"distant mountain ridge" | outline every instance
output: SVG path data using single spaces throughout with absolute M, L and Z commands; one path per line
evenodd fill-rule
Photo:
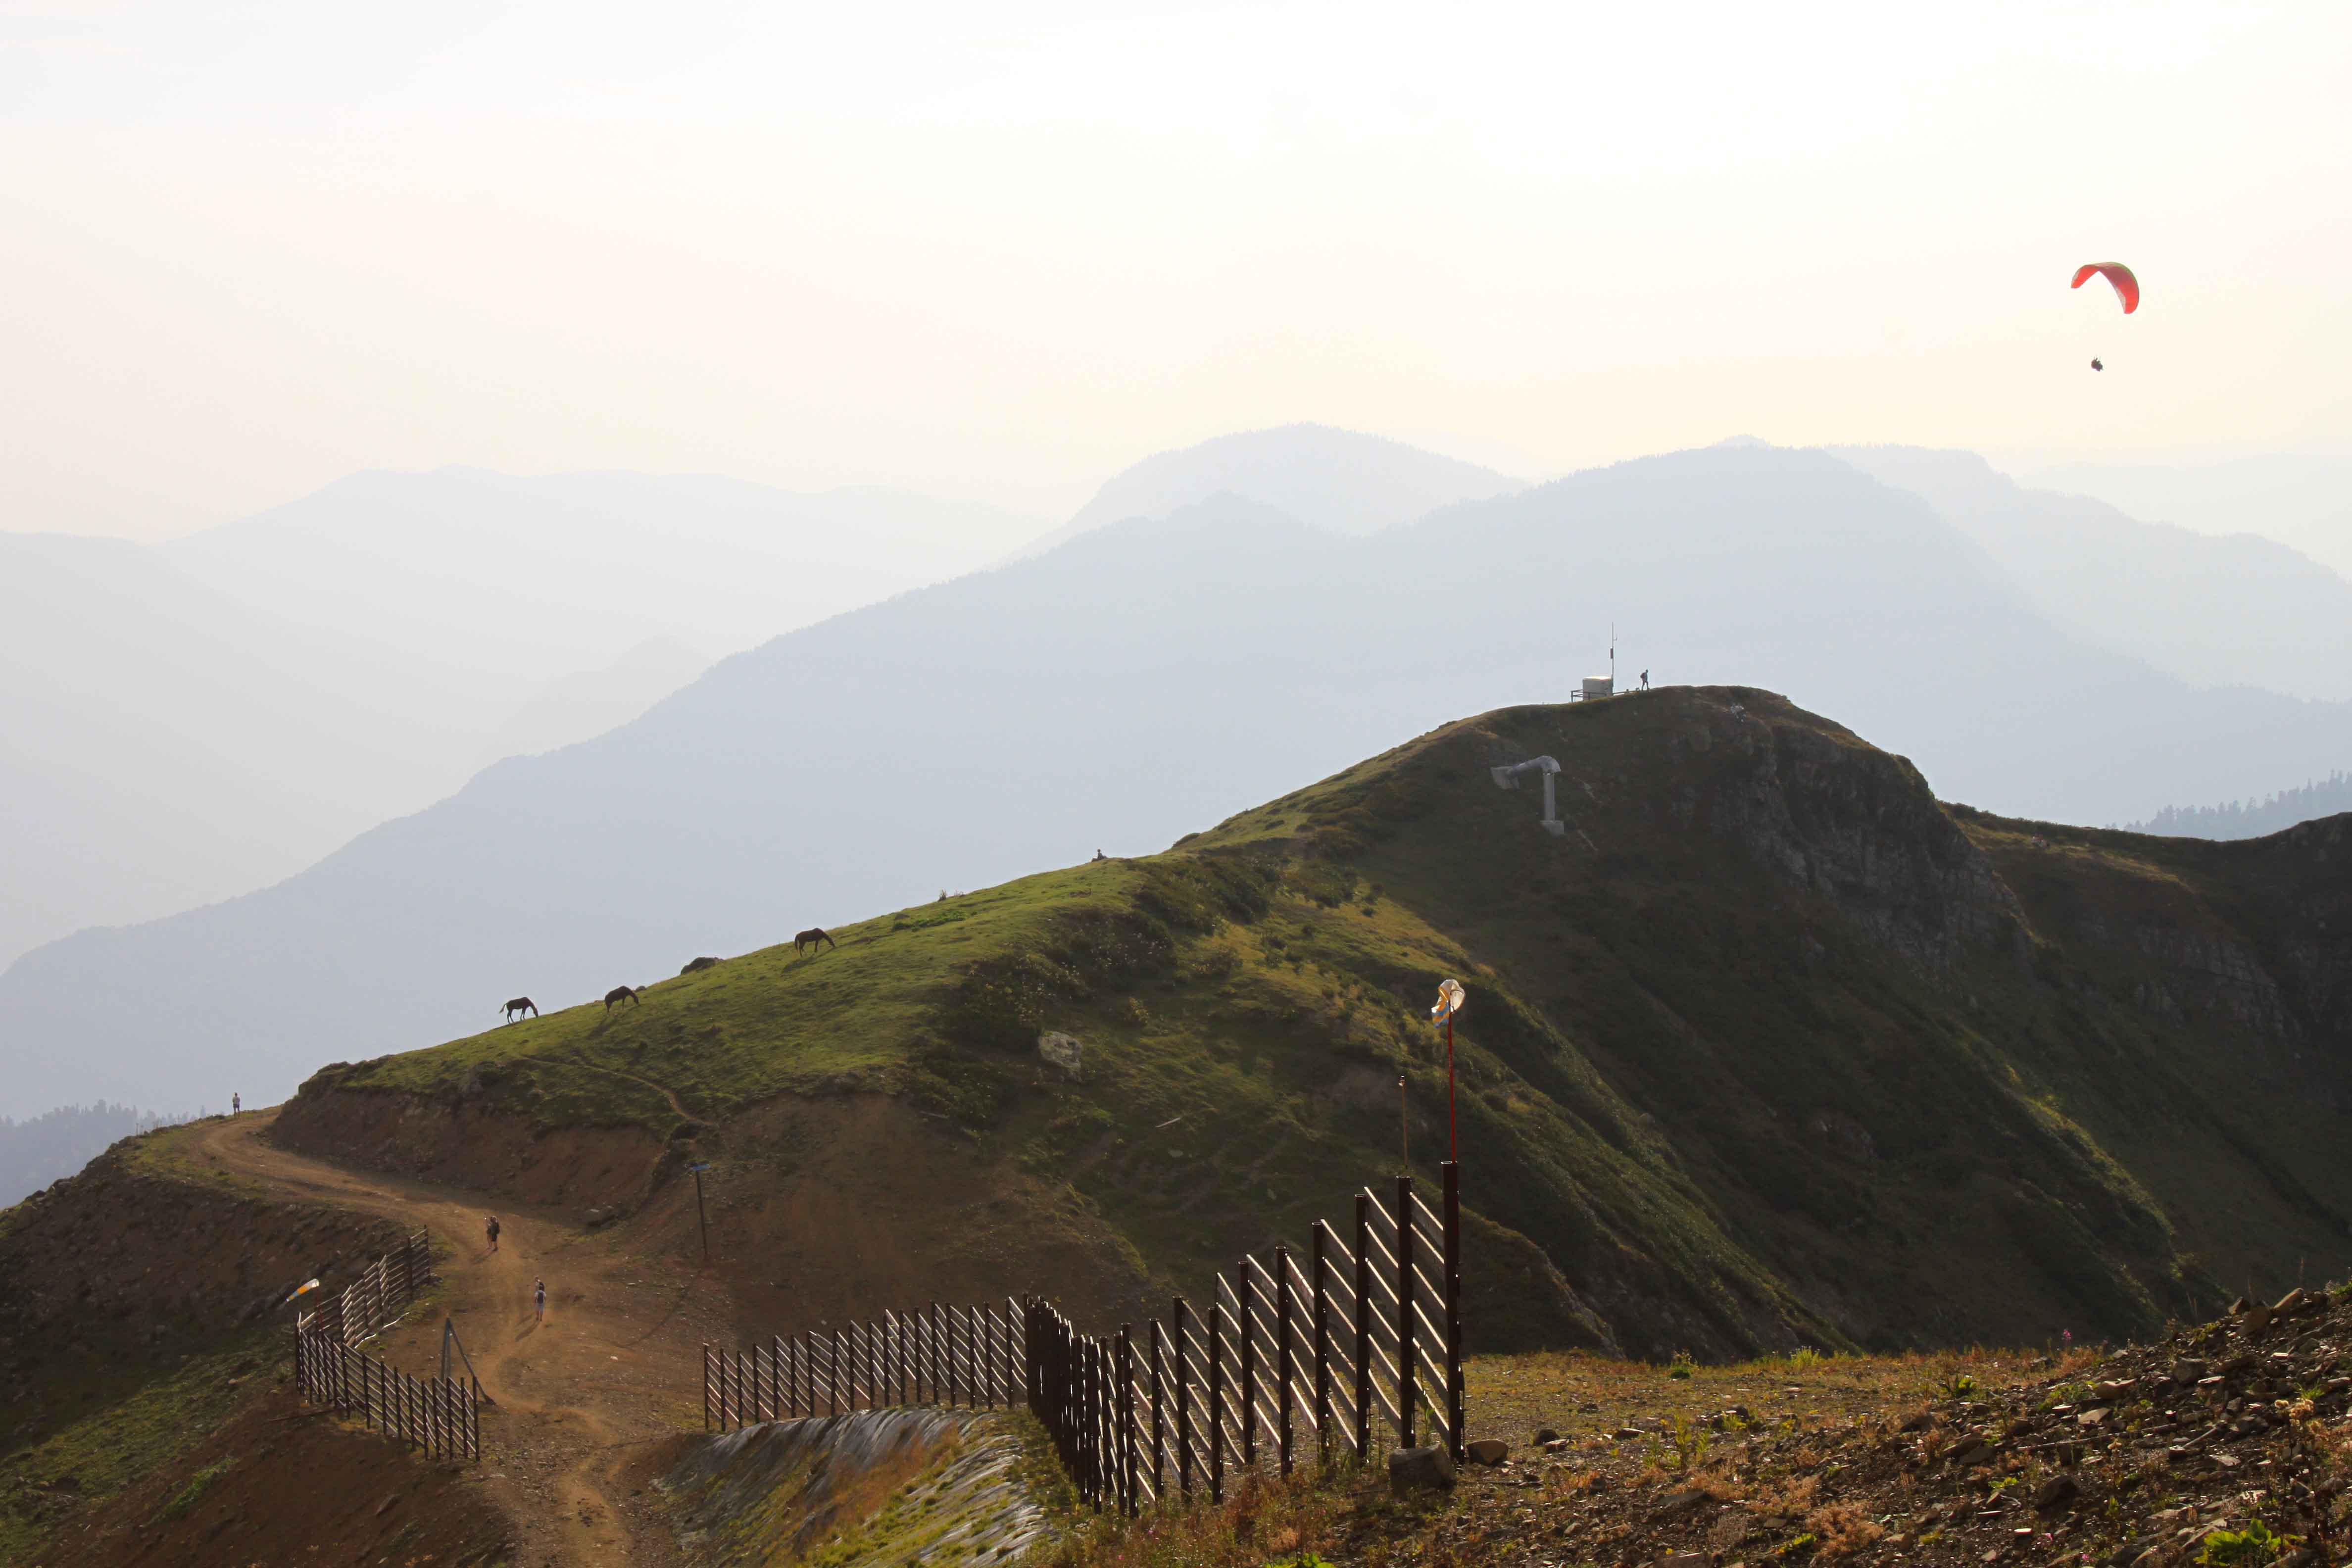
M 288 505 L 159 546 L 74 536 L 0 532 L 0 856 L 12 883 L 0 908 L 0 963 L 82 927 L 134 923 L 246 892 L 299 870 L 370 827 L 428 805 L 503 755 L 562 748 L 628 721 L 731 649 L 992 560 L 1045 523 L 980 506 L 860 488 L 805 496 L 730 479 L 619 474 L 521 477 L 446 469 L 356 474 Z
M 2054 623 L 2103 647 L 2131 657 L 2196 687 L 2244 686 L 2294 697 L 2336 701 L 2352 700 L 2352 580 L 2294 548 L 2252 531 L 2216 534 L 2134 517 L 2091 497 L 2021 488 L 1974 453 L 1893 447 L 1828 448 L 1833 455 L 1884 481 L 1919 495 L 1979 544 Z
M 2053 627 L 1981 547 L 1920 500 L 1822 453 L 1717 447 L 1611 466 L 1350 539 L 1230 496 L 1150 521 L 1104 526 L 1048 552 L 838 616 L 730 658 L 621 730 L 548 755 L 501 762 L 445 803 L 376 828 L 280 887 L 172 920 L 51 943 L 0 975 L 0 1045 L 26 1066 L 9 1090 L 25 1110 L 94 1096 L 190 1104 L 230 1071 L 255 1094 L 277 1094 L 324 1058 L 373 1053 L 461 1032 L 513 994 L 559 1003 L 809 923 L 828 923 L 1106 852 L 1135 854 L 1457 714 L 1560 694 L 1600 663 L 1615 620 L 1627 678 L 1647 666 L 1660 682 L 1717 678 L 1800 695 L 1916 760 L 1950 795 L 2040 819 L 2115 820 L 2327 773 L 2352 752 L 2352 710 L 2251 692 L 2201 692 Z
M 606 665 L 649 639 L 677 638 L 713 657 L 892 594 L 975 569 L 1045 530 L 1046 521 L 978 505 L 866 487 L 805 494 L 714 476 L 588 472 L 525 477 L 454 467 L 427 472 L 371 471 L 352 475 L 303 499 L 161 546 L 180 568 L 218 591 L 282 616 L 365 635 L 389 647 L 435 650 L 476 670 L 545 680 Z
M 2348 576 L 2352 576 L 2352 457 L 2303 454 L 2275 454 L 2206 464 L 2072 463 L 2048 468 L 2022 476 L 2032 485 L 2095 497 L 2148 521 L 2188 526 L 2211 534 L 2255 533 L 2286 544 Z
M 1490 469 L 1380 437 L 1315 424 L 1297 424 L 1224 436 L 1147 458 L 1113 477 L 1065 526 L 1035 541 L 1022 552 L 1034 555 L 1103 525 L 1138 517 L 1160 517 L 1224 494 L 1278 510 L 1315 529 L 1346 535 L 1366 534 L 1409 521 L 1457 501 L 1487 499 L 1525 488 L 1525 483 Z

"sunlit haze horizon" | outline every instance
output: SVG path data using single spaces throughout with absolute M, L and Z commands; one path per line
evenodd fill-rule
M 659 12 L 529 4 L 375 9 L 57 2 L 0 8 L 0 395 L 6 400 L 5 527 L 163 538 L 290 500 L 359 468 L 716 473 L 801 490 L 880 484 L 1058 519 L 1136 458 L 1231 431 L 1307 420 L 1378 433 L 1529 479 L 1744 433 L 1783 445 L 1895 442 L 1981 449 L 2011 468 L 2352 452 L 2351 320 L 2339 293 L 2352 234 L 2338 192 L 2352 185 L 2352 11 L 2321 5 L 1570 9 L 1496 6 L 1426 11 L 1349 5 L 667 6 Z M 2147 301 L 2134 318 L 2065 280 L 2077 262 L 2114 258 L 2138 268 Z

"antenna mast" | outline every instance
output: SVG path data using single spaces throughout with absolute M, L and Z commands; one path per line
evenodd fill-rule
M 1615 671 L 1614 625 L 1612 621 L 1611 631 L 1609 654 L 1611 668 L 1611 690 L 1613 695 L 1615 685 Z

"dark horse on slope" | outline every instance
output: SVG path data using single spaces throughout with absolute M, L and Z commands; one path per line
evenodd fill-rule
M 824 946 L 837 947 L 837 942 L 822 928 L 811 928 L 795 934 L 794 938 L 796 955 L 809 949 L 821 949 Z
M 539 1011 L 531 999 L 527 996 L 521 996 L 508 1001 L 504 1005 L 507 1022 L 512 1022 L 519 1014 L 526 1014 L 538 1016 Z
M 625 984 L 614 988 L 606 994 L 603 999 L 605 1009 L 608 1013 L 616 1002 L 625 1000 L 634 1005 L 642 1005 L 641 1001 L 635 989 Z

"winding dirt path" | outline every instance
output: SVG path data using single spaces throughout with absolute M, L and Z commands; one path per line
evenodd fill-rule
M 263 1142 L 274 1109 L 204 1128 L 185 1147 L 191 1160 L 292 1198 L 374 1213 L 429 1232 L 447 1251 L 436 1265 L 443 1280 L 407 1321 L 372 1347 L 392 1363 L 416 1373 L 437 1368 L 444 1318 L 453 1321 L 492 1407 L 484 1410 L 481 1483 L 513 1522 L 518 1565 L 676 1564 L 680 1559 L 648 1488 L 663 1452 L 682 1432 L 700 1430 L 701 1344 L 732 1342 L 730 1304 L 717 1279 L 632 1247 L 626 1226 L 592 1234 L 551 1212 L 501 1208 L 499 1250 L 488 1250 L 481 1196 L 377 1172 L 345 1169 Z M 549 1290 L 545 1321 L 535 1318 L 531 1293 L 541 1278 Z

